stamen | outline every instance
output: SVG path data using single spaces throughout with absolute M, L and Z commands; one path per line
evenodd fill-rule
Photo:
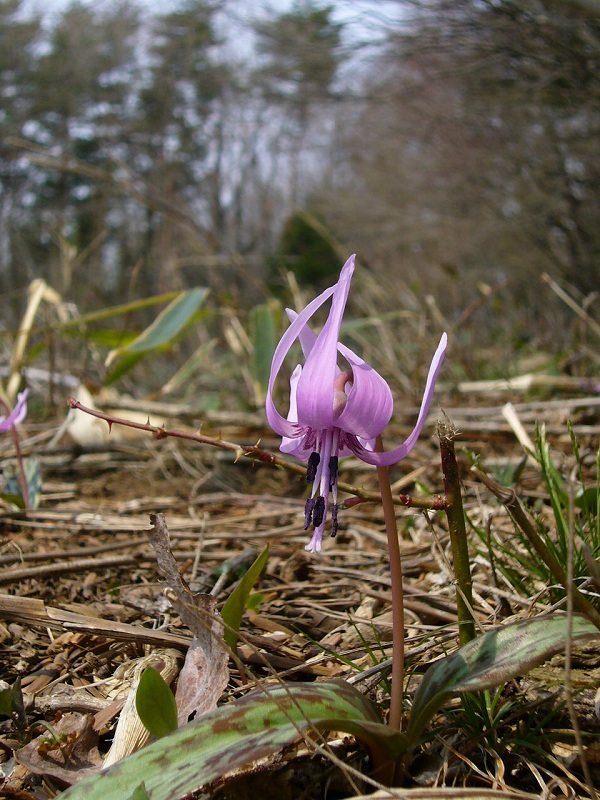
M 329 488 L 332 489 L 337 480 L 338 466 L 339 460 L 337 456 L 331 456 L 329 460 Z
M 319 527 L 323 521 L 324 516 L 325 512 L 325 500 L 322 495 L 315 499 L 312 517 L 312 523 L 316 529 Z
M 335 538 L 337 534 L 338 530 L 338 509 L 337 504 L 333 504 L 331 511 L 331 538 Z
M 315 499 L 311 498 L 307 498 L 305 506 L 305 515 L 304 530 L 307 530 L 311 522 L 313 514 L 313 510 L 315 505 Z
M 312 452 L 308 460 L 306 476 L 307 483 L 313 483 L 315 480 L 317 474 L 317 470 L 320 462 L 320 455 L 316 452 Z

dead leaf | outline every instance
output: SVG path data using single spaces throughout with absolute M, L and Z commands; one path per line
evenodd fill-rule
M 154 651 L 149 655 L 137 660 L 130 665 L 125 672 L 124 679 L 130 684 L 127 697 L 120 712 L 118 724 L 114 732 L 112 745 L 104 760 L 103 767 L 105 769 L 141 748 L 150 741 L 151 735 L 141 721 L 136 709 L 136 693 L 142 673 L 149 667 L 157 669 L 167 684 L 171 683 L 178 671 L 178 663 L 181 659 L 181 653 L 172 649 L 159 649 Z M 95 726 L 98 730 L 98 716 L 95 716 Z
M 35 774 L 49 775 L 66 783 L 73 784 L 99 772 L 102 764 L 102 758 L 97 747 L 98 737 L 93 728 L 93 715 L 72 713 L 65 713 L 53 726 L 57 736 L 53 736 L 49 731 L 36 738 L 15 752 L 16 760 Z
M 192 714 L 200 715 L 215 708 L 220 697 L 228 682 L 229 676 L 228 664 L 229 654 L 224 642 L 224 626 L 216 607 L 216 600 L 209 594 L 193 594 L 181 576 L 170 548 L 168 529 L 163 514 L 157 514 L 150 517 L 153 527 L 149 534 L 150 542 L 156 551 L 159 572 L 167 583 L 164 594 L 192 633 L 194 637 L 186 655 L 185 662 L 180 674 L 175 698 L 177 704 L 179 725 L 185 724 Z

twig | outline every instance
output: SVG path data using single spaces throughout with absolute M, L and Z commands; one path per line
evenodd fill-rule
M 237 459 L 245 457 L 306 477 L 306 467 L 293 463 L 255 445 L 248 446 L 226 441 L 219 437 L 210 436 L 196 432 L 168 429 L 147 423 L 140 423 L 87 407 L 71 396 L 67 402 L 71 409 L 78 410 L 105 421 L 110 429 L 116 424 L 146 431 L 156 439 L 172 437 L 205 444 L 235 453 Z M 400 506 L 436 510 L 444 510 L 446 502 L 442 496 L 436 496 L 429 498 L 417 498 L 407 494 L 401 494 L 392 499 L 393 504 Z M 338 489 L 354 496 L 341 503 L 340 508 L 348 508 L 361 502 L 372 502 L 381 503 L 381 496 L 344 482 L 338 481 Z
M 76 559 L 59 563 L 54 563 L 11 570 L 4 570 L 0 572 L 0 584 L 4 584 L 19 580 L 31 578 L 37 578 L 69 572 L 73 573 L 86 570 L 91 570 L 151 562 L 155 559 L 149 554 L 141 555 L 127 555 L 109 556 L 101 559 L 95 558 Z
M 600 325 L 578 304 L 546 273 L 541 274 L 541 280 L 545 282 L 560 299 L 583 320 L 587 323 L 590 328 L 600 337 Z

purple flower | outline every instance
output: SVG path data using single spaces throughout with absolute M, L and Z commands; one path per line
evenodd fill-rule
M 351 350 L 339 342 L 340 327 L 348 296 L 355 260 L 354 254 L 343 267 L 337 284 L 327 289 L 300 312 L 287 311 L 291 324 L 282 337 L 274 353 L 266 400 L 266 414 L 271 428 L 282 437 L 281 450 L 307 462 L 307 481 L 313 485 L 311 495 L 306 504 L 305 530 L 312 524 L 315 530 L 307 550 L 317 553 L 320 549 L 328 511 L 330 493 L 333 499 L 331 533 L 335 537 L 337 530 L 337 471 L 339 458 L 354 455 L 370 465 L 389 466 L 405 458 L 414 446 L 423 427 L 432 399 L 435 383 L 443 361 L 448 337 L 443 334 L 430 367 L 424 395 L 415 428 L 404 443 L 396 449 L 382 453 L 374 452 L 375 441 L 387 425 L 393 413 L 393 400 L 390 388 L 383 378 Z M 296 367 L 291 378 L 290 404 L 287 419 L 278 412 L 273 401 L 273 388 L 286 355 L 297 338 L 300 342 L 306 362 Z M 318 336 L 308 326 L 308 321 L 330 297 L 331 305 L 329 316 Z M 348 368 L 344 370 L 337 365 L 338 353 L 347 361 Z
M 27 409 L 26 402 L 29 390 L 27 389 L 18 394 L 17 403 L 11 412 L 6 416 L 0 418 L 0 432 L 6 432 L 10 430 L 15 426 L 19 424 L 24 420 L 27 413 Z

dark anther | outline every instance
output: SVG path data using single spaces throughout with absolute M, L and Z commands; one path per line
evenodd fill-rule
M 316 477 L 317 471 L 320 461 L 320 455 L 316 452 L 312 452 L 308 460 L 306 478 L 308 483 L 313 483 Z
M 325 501 L 323 497 L 319 496 L 316 500 L 314 506 L 312 517 L 312 522 L 316 529 L 322 524 L 325 511 Z
M 307 498 L 305 506 L 305 517 L 304 530 L 307 530 L 311 522 L 313 514 L 313 510 L 315 505 L 315 500 L 312 498 Z
M 333 504 L 331 511 L 331 538 L 335 538 L 337 534 L 338 530 L 338 509 L 337 504 Z
M 337 479 L 338 469 L 338 456 L 332 456 L 329 460 L 329 488 L 331 489 L 335 483 Z

